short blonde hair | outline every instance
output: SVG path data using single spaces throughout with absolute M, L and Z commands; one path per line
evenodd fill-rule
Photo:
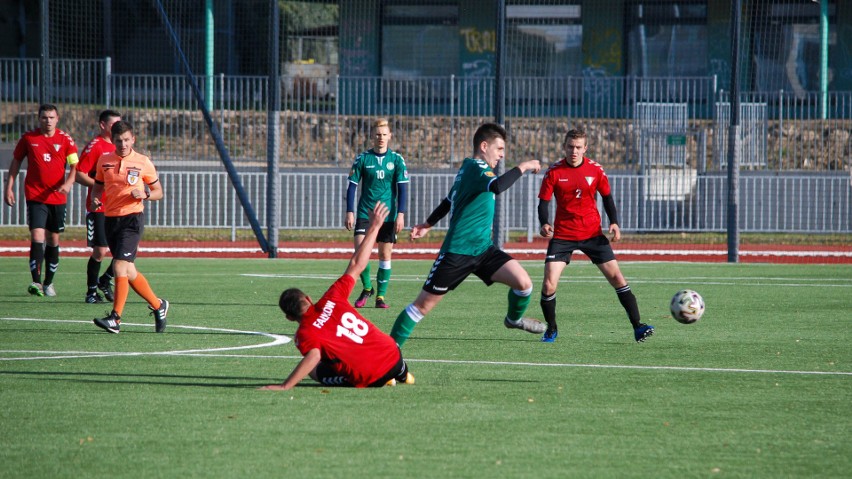
M 379 118 L 374 121 L 372 125 L 372 130 L 375 130 L 381 127 L 389 127 L 389 121 L 385 118 Z

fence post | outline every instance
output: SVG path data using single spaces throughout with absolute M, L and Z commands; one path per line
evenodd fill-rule
M 40 64 L 40 74 L 41 78 L 39 96 L 39 104 L 51 103 L 51 98 L 49 97 L 50 91 L 50 68 L 49 63 L 50 59 L 49 54 L 49 0 L 41 0 L 41 41 Z
M 280 145 L 281 84 L 280 67 L 280 14 L 278 2 L 270 2 L 269 39 L 270 46 L 268 55 L 269 67 L 269 103 L 267 113 L 268 127 L 267 152 L 267 180 L 266 184 L 267 228 L 267 235 L 269 239 L 268 258 L 277 258 L 278 238 L 278 231 L 280 223 L 280 180 L 279 167 Z
M 449 139 L 450 137 L 450 156 L 449 160 L 450 164 L 450 168 L 453 168 L 455 156 L 454 153 L 454 147 L 456 135 L 455 134 L 455 84 L 455 74 L 450 74 L 450 81 L 449 118 L 451 129 Z
M 525 175 L 527 178 L 528 187 L 527 198 L 528 211 L 527 226 L 527 239 L 528 243 L 532 243 L 535 233 L 536 214 L 537 206 L 536 208 L 535 180 L 538 174 Z
M 335 153 L 335 162 L 338 167 L 340 163 L 340 104 L 341 100 L 340 95 L 340 76 L 338 73 L 335 77 L 335 129 L 336 135 L 335 144 L 336 148 Z
M 105 91 L 104 92 L 105 107 L 110 110 L 111 106 L 112 97 L 111 74 L 111 57 L 105 57 L 104 78 Z
M 783 112 L 784 106 L 783 97 L 784 91 L 782 88 L 779 92 L 779 101 L 778 99 L 779 107 L 779 132 L 778 139 L 779 143 L 783 143 Z M 783 170 L 783 144 L 778 144 L 779 166 L 779 170 Z
M 231 194 L 231 215 L 232 219 L 231 224 L 232 222 L 231 233 L 231 242 L 236 242 L 237 218 L 237 214 L 238 212 L 236 200 L 236 195 Z

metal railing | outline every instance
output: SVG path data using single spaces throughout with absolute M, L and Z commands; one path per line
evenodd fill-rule
M 509 78 L 506 82 L 506 124 L 510 133 L 507 149 L 510 164 L 533 158 L 550 163 L 560 158 L 564 132 L 576 126 L 587 130 L 590 141 L 589 155 L 614 169 L 640 172 L 655 156 L 670 158 L 663 165 L 710 171 L 722 171 L 726 154 L 724 105 L 730 102 L 729 93 L 717 89 L 715 77 L 655 78 L 582 76 L 557 78 Z M 281 77 L 281 166 L 346 166 L 367 147 L 370 121 L 378 116 L 390 117 L 394 136 L 391 147 L 403 155 L 411 168 L 454 169 L 471 150 L 470 139 L 479 123 L 493 119 L 494 78 L 431 77 L 404 79 L 329 76 L 325 77 Z M 137 126 L 140 149 L 152 155 L 163 169 L 212 168 L 220 162 L 192 92 L 182 75 L 113 75 L 107 60 L 50 60 L 50 95 L 60 108 L 60 127 L 83 144 L 95 133 L 97 112 L 104 107 L 118 109 Z M 760 129 L 743 129 L 766 137 L 753 137 L 760 159 L 746 162 L 746 168 L 776 171 L 835 171 L 852 169 L 852 92 L 829 92 L 825 119 L 821 115 L 819 94 L 783 92 L 766 93 L 742 92 L 741 103 L 763 105 Z M 198 77 L 200 87 L 236 167 L 248 170 L 266 165 L 268 77 L 218 75 L 212 78 Z M 37 126 L 36 109 L 42 80 L 38 60 L 0 59 L 0 144 L 14 144 L 23 132 Z M 677 111 L 679 125 L 686 108 L 686 125 L 664 136 L 648 121 L 636 128 L 637 111 L 651 104 L 660 106 L 660 112 Z M 692 163 L 679 151 L 684 135 L 692 152 Z
M 693 171 L 662 169 L 643 175 L 610 174 L 609 177 L 623 230 L 635 232 L 725 232 L 727 225 L 727 179 L 725 174 L 697 174 Z M 740 225 L 742 232 L 787 233 L 852 233 L 852 188 L 848 174 L 787 174 L 748 172 L 740 176 L 741 211 Z M 250 226 L 229 183 L 225 172 L 168 171 L 159 173 L 166 193 L 163 200 L 148 205 L 147 222 L 149 226 L 169 228 L 219 228 L 248 230 Z M 335 169 L 321 172 L 286 171 L 281 173 L 281 193 L 280 224 L 282 229 L 337 229 L 343 226 L 347 171 Z M 508 191 L 506 227 L 512 231 L 526 231 L 530 239 L 539 231 L 536 213 L 537 197 L 542 174 L 525 176 Z M 408 225 L 423 221 L 448 192 L 455 175 L 451 173 L 412 173 Z M 266 176 L 262 173 L 242 173 L 241 179 L 264 227 L 266 216 Z M 14 186 L 18 201 L 15 207 L 0 207 L 0 226 L 26 226 L 25 202 L 23 195 L 23 174 L 19 174 Z M 86 189 L 75 185 L 68 198 L 67 226 L 84 226 Z M 436 229 L 445 229 L 449 223 L 445 220 L 436 225 Z M 0 185 L 5 192 L 6 179 L 2 178 Z

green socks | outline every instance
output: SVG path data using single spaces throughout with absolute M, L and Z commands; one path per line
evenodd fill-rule
M 390 335 L 400 348 L 402 347 L 409 337 L 416 325 L 422 320 L 424 316 L 414 304 L 410 304 L 398 315 L 392 328 Z
M 512 321 L 515 322 L 519 321 L 523 316 L 531 300 L 532 287 L 528 290 L 520 291 L 512 289 L 509 290 L 508 295 L 508 303 L 507 318 Z
M 359 277 L 363 285 L 363 289 L 368 290 L 372 289 L 371 276 L 371 267 L 369 262 L 366 267 Z
M 377 274 L 377 283 L 378 283 L 376 296 L 380 297 L 384 297 L 387 291 L 391 274 L 391 269 L 383 269 L 380 264 Z

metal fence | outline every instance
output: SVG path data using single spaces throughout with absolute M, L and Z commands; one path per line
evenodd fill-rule
M 740 176 L 741 211 L 740 225 L 742 232 L 791 233 L 852 233 L 852 187 L 849 174 L 784 174 L 748 172 Z M 727 225 L 727 177 L 723 174 L 698 174 L 693 171 L 662 169 L 643 175 L 609 175 L 623 230 L 635 232 L 725 232 Z M 166 193 L 164 199 L 147 206 L 148 226 L 170 228 L 210 228 L 246 230 L 250 227 L 224 172 L 168 171 L 160 174 Z M 321 172 L 288 171 L 281 173 L 282 197 L 280 212 L 281 229 L 342 229 L 345 207 L 346 171 L 335 169 Z M 507 228 L 512 231 L 526 231 L 530 239 L 538 232 L 536 211 L 537 195 L 542 178 L 541 174 L 525 176 L 507 192 Z M 448 192 L 455 176 L 450 173 L 413 173 L 408 217 L 410 224 L 423 221 Z M 262 173 L 241 173 L 241 179 L 264 227 L 266 215 L 266 175 Z M 14 187 L 19 200 L 15 207 L 0 207 L 0 226 L 27 226 L 23 190 L 23 176 L 19 175 Z M 68 198 L 67 226 L 85 226 L 85 189 L 75 186 Z M 436 224 L 436 229 L 446 229 L 447 221 Z M 0 183 L 5 192 L 5 177 Z
M 507 149 L 510 164 L 533 158 L 550 163 L 562 156 L 561 143 L 568 128 L 583 127 L 590 135 L 589 155 L 609 165 L 610 170 L 642 172 L 645 167 L 663 166 L 720 172 L 727 154 L 724 104 L 731 102 L 728 93 L 717 89 L 715 77 L 683 78 L 652 78 L 583 76 L 555 78 L 509 78 L 506 82 L 506 123 L 510 133 Z M 282 94 L 280 162 L 285 167 L 347 166 L 367 145 L 370 120 L 378 116 L 390 116 L 394 137 L 391 145 L 415 168 L 454 169 L 471 150 L 470 139 L 479 123 L 493 119 L 494 78 L 429 77 L 410 79 L 327 77 L 284 77 L 278 87 Z M 120 110 L 138 130 L 139 148 L 153 156 L 161 169 L 211 169 L 220 162 L 190 87 L 181 75 L 120 75 L 111 73 L 109 60 L 61 60 L 49 61 L 49 95 L 60 108 L 60 126 L 82 144 L 95 133 L 97 112 L 105 106 Z M 745 168 L 774 171 L 839 171 L 852 169 L 852 92 L 830 92 L 823 119 L 818 93 L 799 94 L 781 91 L 772 94 L 742 93 L 741 103 L 761 105 L 760 129 L 743 128 L 758 157 L 747 154 Z M 267 106 L 269 87 L 267 77 L 220 76 L 196 78 L 236 167 L 246 171 L 265 167 L 267 152 Z M 0 144 L 12 145 L 24 131 L 37 126 L 36 110 L 43 73 L 37 60 L 0 59 Z M 658 105 L 654 116 L 642 112 L 649 105 Z M 677 123 L 676 132 L 663 126 Z

